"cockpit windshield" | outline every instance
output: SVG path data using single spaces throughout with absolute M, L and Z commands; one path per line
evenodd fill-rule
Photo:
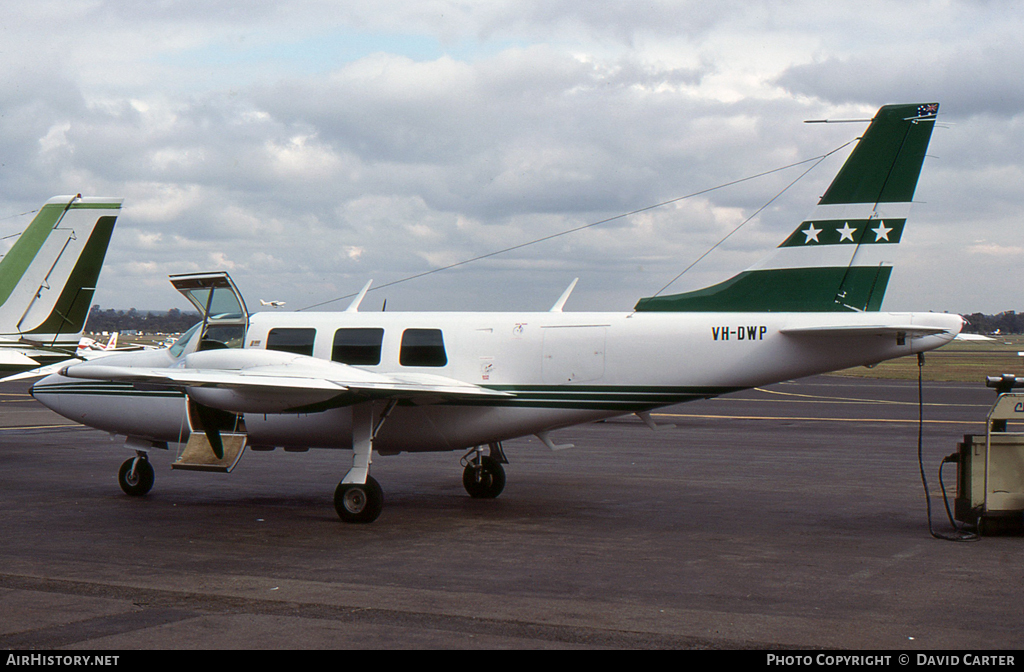
M 201 322 L 192 326 L 177 339 L 169 348 L 170 354 L 176 358 L 181 356 L 182 353 L 189 342 L 202 325 Z

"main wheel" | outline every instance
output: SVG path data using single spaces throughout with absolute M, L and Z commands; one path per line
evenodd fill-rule
M 128 458 L 121 466 L 118 475 L 118 482 L 121 488 L 128 496 L 142 496 L 148 493 L 154 484 L 154 471 L 151 465 L 145 457 Z
M 376 480 L 368 476 L 366 484 L 348 484 L 342 483 L 337 487 L 334 498 L 334 502 L 337 513 L 344 522 L 351 523 L 370 523 L 376 520 L 382 511 L 383 501 L 383 491 Z
M 506 482 L 505 472 L 501 464 L 491 456 L 481 456 L 479 464 L 471 463 L 464 469 L 463 482 L 466 491 L 474 498 L 495 498 L 502 492 Z

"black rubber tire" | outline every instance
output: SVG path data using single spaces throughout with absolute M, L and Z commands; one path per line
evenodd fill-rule
M 349 523 L 364 524 L 371 523 L 379 517 L 383 507 L 383 492 L 378 482 L 372 477 L 367 477 L 367 484 L 348 484 L 340 483 L 335 492 L 334 499 L 335 509 L 342 521 Z
M 491 499 L 498 497 L 504 489 L 506 482 L 506 477 L 504 469 L 498 461 L 489 456 L 482 456 L 480 465 L 469 464 L 464 470 L 463 483 L 466 490 L 472 498 Z
M 130 458 L 121 465 L 118 475 L 118 482 L 121 488 L 129 496 L 143 496 L 147 494 L 154 484 L 155 476 L 153 468 L 146 458 Z M 134 478 L 130 478 L 132 464 L 137 460 Z

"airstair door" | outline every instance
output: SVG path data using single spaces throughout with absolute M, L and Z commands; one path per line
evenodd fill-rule
M 198 309 L 203 318 L 202 336 L 198 350 L 208 350 L 222 348 L 243 348 L 249 317 L 244 301 L 229 275 L 225 272 L 185 274 L 168 276 L 172 285 Z
M 171 275 L 169 279 L 173 286 L 198 309 L 203 319 L 198 351 L 226 348 L 243 348 L 249 320 L 247 309 L 239 291 L 226 272 Z M 186 446 L 172 467 L 179 469 L 230 472 L 239 460 L 246 445 L 247 436 L 242 416 L 202 406 L 190 398 L 188 404 L 188 418 L 191 434 Z

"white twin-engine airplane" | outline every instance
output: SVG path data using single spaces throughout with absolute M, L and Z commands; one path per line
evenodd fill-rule
M 229 471 L 243 450 L 328 448 L 353 451 L 352 465 L 336 489 L 334 504 L 343 521 L 367 523 L 377 519 L 383 504 L 382 489 L 370 475 L 372 453 L 466 451 L 463 483 L 472 497 L 495 498 L 505 486 L 503 441 L 532 434 L 556 450 L 551 431 L 633 412 L 653 427 L 649 412 L 668 405 L 931 350 L 953 340 L 964 322 L 955 314 L 879 312 L 937 112 L 936 104 L 883 106 L 813 212 L 766 259 L 729 280 L 698 291 L 641 299 L 631 313 L 562 313 L 568 290 L 548 313 L 357 312 L 368 285 L 343 313 L 265 312 L 249 315 L 230 278 L 224 273 L 171 276 L 171 283 L 201 311 L 204 319 L 168 349 L 120 355 L 70 365 L 33 385 L 34 397 L 63 416 L 128 438 L 125 446 L 138 452 L 121 466 L 119 481 L 127 494 L 145 495 L 155 479 L 146 451 L 186 442 L 175 467 Z
M 34 369 L 42 365 L 65 361 L 78 347 L 106 252 L 121 205 L 121 199 L 87 198 L 77 195 L 55 197 L 46 202 L 0 262 L 0 372 L 9 373 Z

